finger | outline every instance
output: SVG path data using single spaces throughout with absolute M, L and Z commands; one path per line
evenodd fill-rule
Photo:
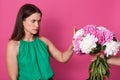
M 95 55 L 91 55 L 91 61 L 95 61 L 97 58 L 97 56 Z
M 74 34 L 75 34 L 77 30 L 76 26 L 74 26 L 73 33 Z
M 73 34 L 75 34 L 75 26 L 73 29 Z

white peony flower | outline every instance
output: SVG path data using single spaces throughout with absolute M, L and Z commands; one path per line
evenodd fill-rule
M 98 41 L 97 37 L 96 39 L 94 35 L 87 34 L 85 38 L 84 36 L 82 41 L 80 41 L 80 46 L 82 53 L 86 53 L 89 54 L 92 49 L 95 48 L 96 48 L 97 44 L 95 43 Z
M 97 26 L 98 29 L 101 30 L 107 31 L 107 29 L 105 27 L 101 26 Z
M 108 42 L 107 42 L 103 45 L 106 45 L 105 52 L 103 52 L 107 55 L 106 56 L 112 55 L 116 55 L 119 50 L 120 44 L 120 42 L 112 41 Z
M 75 39 L 79 36 L 83 36 L 84 35 L 84 31 L 85 30 L 81 29 L 77 31 L 73 37 Z

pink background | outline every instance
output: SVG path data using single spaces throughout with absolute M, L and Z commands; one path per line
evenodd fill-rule
M 56 47 L 62 51 L 66 50 L 69 44 L 71 43 L 73 34 L 73 27 L 76 26 L 77 26 L 78 29 L 87 24 L 90 24 L 101 25 L 105 26 L 109 29 L 114 32 L 118 39 L 120 39 L 120 34 L 119 36 L 120 30 L 119 32 L 120 22 L 120 0 L 0 0 L 0 47 L 0 80 L 8 80 L 5 58 L 6 53 L 6 45 L 11 34 L 12 33 L 15 21 L 16 15 L 20 7 L 21 6 L 25 3 L 32 3 L 36 5 L 42 10 L 43 14 L 43 16 L 41 26 L 41 30 L 40 28 L 41 33 L 40 34 L 46 37 L 52 41 L 55 45 Z M 90 62 L 90 57 L 89 55 L 79 56 L 75 54 L 73 56 L 67 64 L 62 64 L 57 62 L 53 59 L 51 59 L 51 63 L 53 70 L 55 73 L 54 80 L 84 80 L 88 78 L 88 69 Z M 120 79 L 120 75 L 119 77 L 120 71 L 120 67 L 116 66 L 111 66 L 111 75 L 110 80 L 116 80 Z

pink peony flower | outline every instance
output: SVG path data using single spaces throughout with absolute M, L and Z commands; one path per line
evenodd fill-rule
M 83 29 L 85 33 L 85 35 L 90 34 L 91 34 L 95 35 L 96 33 L 96 26 L 94 25 L 85 25 L 87 26 L 83 27 Z

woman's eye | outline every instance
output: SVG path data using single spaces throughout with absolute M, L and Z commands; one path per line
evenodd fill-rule
M 32 20 L 32 23 L 35 23 L 36 20 Z

